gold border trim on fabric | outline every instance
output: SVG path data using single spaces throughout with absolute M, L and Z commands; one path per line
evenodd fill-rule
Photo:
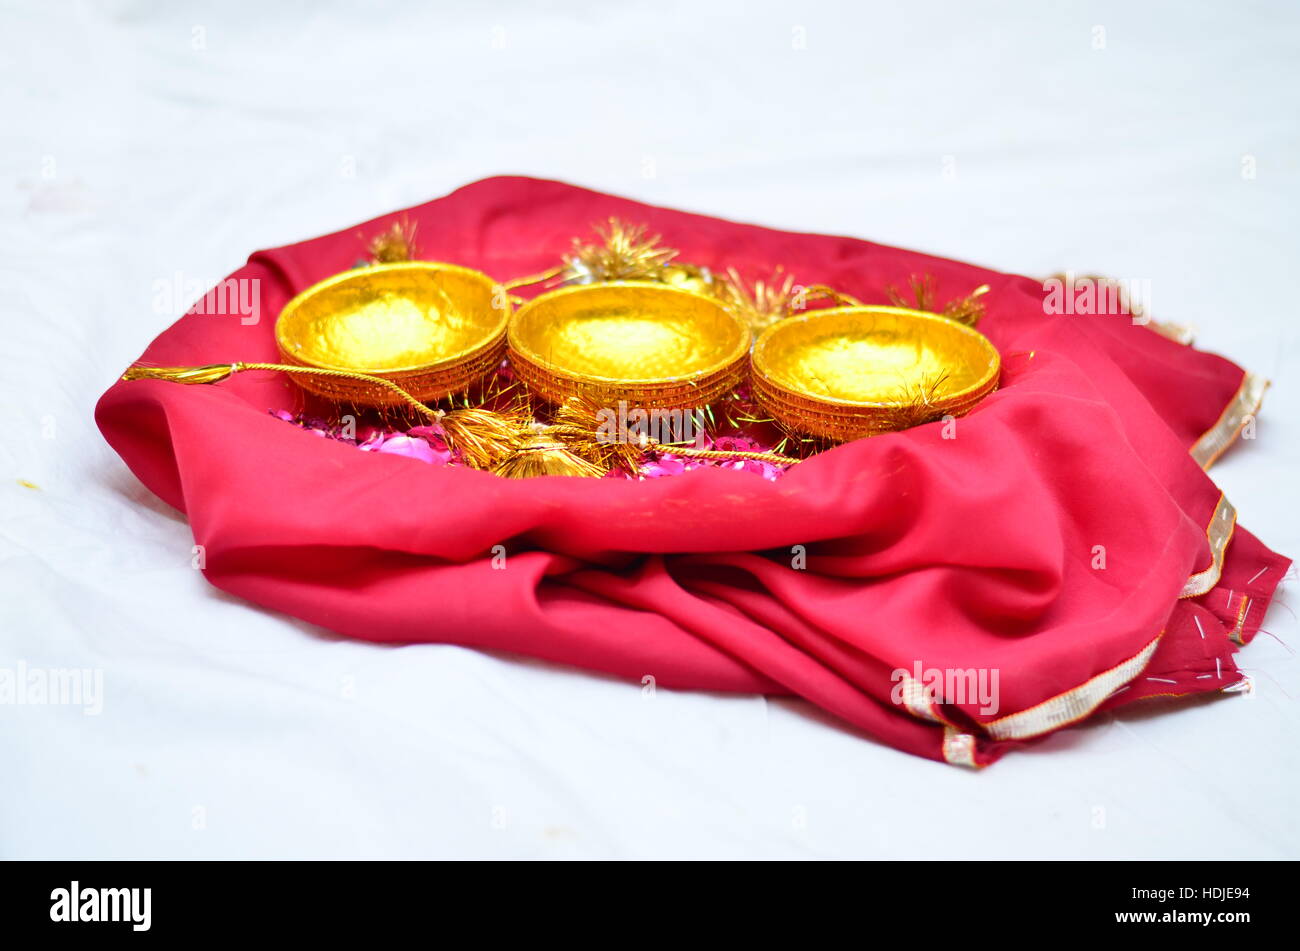
M 1044 734 L 1084 719 L 1117 690 L 1141 674 L 1157 648 L 1162 632 L 1137 654 L 1075 688 L 1028 709 L 982 725 L 986 735 L 995 740 L 1025 740 Z M 1257 414 L 1270 381 L 1247 370 L 1237 391 L 1214 425 L 1196 441 L 1188 452 L 1202 469 L 1209 469 L 1237 438 L 1249 417 Z M 1197 597 L 1211 590 L 1220 580 L 1225 552 L 1236 527 L 1236 510 L 1222 494 L 1206 531 L 1211 554 L 1211 566 L 1187 578 L 1179 598 Z M 924 686 L 908 677 L 904 682 L 904 704 L 910 714 L 929 722 L 944 723 L 943 758 L 949 764 L 978 768 L 975 760 L 976 736 L 961 731 L 940 719 Z M 1157 325 L 1150 328 L 1171 339 L 1190 344 L 1192 336 L 1188 328 L 1175 325 Z M 1239 644 L 1250 600 L 1244 597 L 1231 638 Z
M 997 740 L 1018 740 L 1031 738 L 1065 726 L 1082 719 L 1091 713 L 1116 690 L 1135 678 L 1145 669 L 1159 642 L 1162 632 L 1137 654 L 1114 667 L 1095 676 L 1080 686 L 1022 711 L 982 725 L 988 735 Z
M 947 764 L 976 769 L 980 768 L 975 759 L 976 740 L 973 735 L 961 732 L 950 726 L 945 728 L 942 747 L 943 758 Z
M 982 725 L 986 735 L 995 740 L 1023 740 L 1045 734 L 1085 718 L 1118 689 L 1137 677 L 1146 668 L 1158 645 L 1162 632 L 1137 654 L 1075 688 L 1028 709 Z M 1189 452 L 1200 466 L 1207 470 L 1235 440 L 1248 417 L 1258 412 L 1269 381 L 1246 371 L 1241 386 L 1214 426 L 1199 438 Z M 925 721 L 944 725 L 942 756 L 951 765 L 979 768 L 975 760 L 976 736 L 960 731 L 938 715 L 932 698 L 922 684 L 905 675 L 902 700 L 909 713 Z M 1222 493 L 1206 531 L 1211 557 L 1209 567 L 1187 578 L 1179 598 L 1197 597 L 1213 589 L 1220 579 L 1225 552 L 1235 530 L 1237 511 Z M 1231 638 L 1239 644 L 1248 602 L 1245 598 Z
M 1244 626 L 1249 610 L 1252 601 L 1248 595 L 1243 594 L 1235 625 L 1229 636 L 1232 641 L 1240 646 L 1245 646 L 1244 635 Z
M 1020 740 L 1032 738 L 1068 725 L 1088 716 L 1115 691 L 1138 676 L 1146 666 L 1158 645 L 1162 632 L 1136 655 L 1079 686 L 1028 709 L 981 725 L 986 734 L 994 740 Z M 943 757 L 948 764 L 975 767 L 976 736 L 960 731 L 938 713 L 934 699 L 922 683 L 904 673 L 902 696 L 904 706 L 911 715 L 928 722 L 945 725 L 942 747 Z M 1235 530 L 1236 510 L 1222 493 L 1206 531 L 1212 561 L 1209 567 L 1189 577 L 1180 594 L 1180 598 L 1200 596 L 1213 588 L 1221 577 L 1224 555 Z M 1239 643 L 1248 602 L 1244 598 L 1235 629 L 1230 636 Z
M 902 702 L 909 713 L 918 718 L 933 723 L 948 723 L 935 711 L 935 698 L 922 682 L 912 677 L 904 671 L 900 671 L 903 675 L 901 681 Z
M 910 714 L 926 722 L 944 726 L 942 745 L 942 757 L 947 764 L 975 769 L 981 768 L 976 759 L 977 738 L 973 735 L 963 732 L 954 726 L 939 713 L 933 694 L 922 682 L 904 672 L 901 682 L 903 705 Z
M 1211 590 L 1218 582 L 1221 575 L 1225 552 L 1235 530 L 1236 518 L 1236 510 L 1222 494 L 1206 531 L 1211 553 L 1211 563 L 1209 567 L 1189 577 L 1179 595 L 1180 599 L 1200 596 Z
M 1266 378 L 1247 371 L 1238 390 L 1213 426 L 1198 438 L 1190 450 L 1192 457 L 1204 469 L 1209 469 L 1237 438 L 1247 418 L 1256 414 L 1261 406 L 1265 392 L 1270 384 Z
M 1146 323 L 1147 328 L 1166 338 L 1178 343 L 1189 346 L 1195 342 L 1195 330 L 1191 326 L 1176 323 L 1157 321 L 1153 319 Z

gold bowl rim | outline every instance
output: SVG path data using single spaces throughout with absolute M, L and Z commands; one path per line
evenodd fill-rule
M 945 394 L 935 401 L 937 406 L 958 402 L 988 387 L 1000 374 L 1001 354 L 986 336 L 973 328 L 938 314 L 907 308 L 882 305 L 856 305 L 820 309 L 780 321 L 766 328 L 755 341 L 751 355 L 752 374 L 763 383 L 776 389 L 815 403 L 870 410 L 878 408 L 887 409 L 902 405 L 903 400 L 871 401 L 859 401 L 808 393 L 783 384 L 774 376 L 766 361 L 765 348 L 773 336 L 798 324 L 845 314 L 888 314 L 921 320 L 970 337 L 978 342 L 992 357 L 988 371 L 972 383 L 961 389 Z
M 749 353 L 752 337 L 749 327 L 735 311 L 717 298 L 674 286 L 652 281 L 629 281 L 593 282 L 559 288 L 534 297 L 514 311 L 508 323 L 507 336 L 509 351 L 550 374 L 578 383 L 591 382 L 622 387 L 651 387 L 701 380 L 723 372 L 744 360 Z M 706 302 L 727 316 L 737 329 L 737 343 L 723 358 L 694 372 L 669 376 L 645 377 L 612 377 L 581 373 L 558 365 L 536 353 L 532 348 L 521 345 L 517 331 L 519 322 L 537 304 L 598 289 L 611 288 L 642 289 Z
M 359 267 L 338 273 L 309 286 L 292 298 L 281 310 L 276 320 L 275 331 L 276 342 L 282 354 L 301 365 L 321 369 L 352 371 L 385 377 L 447 367 L 472 360 L 503 338 L 512 315 L 512 306 L 507 294 L 498 320 L 489 330 L 480 342 L 431 362 L 398 367 L 373 368 L 329 363 L 306 357 L 289 349 L 282 331 L 285 316 L 299 308 L 306 300 L 337 285 L 378 272 L 397 271 L 456 272 L 482 281 L 494 289 L 499 283 L 485 273 L 471 268 L 445 262 L 427 261 L 400 261 Z

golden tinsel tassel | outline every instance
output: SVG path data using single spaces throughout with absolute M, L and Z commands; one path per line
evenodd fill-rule
M 598 226 L 594 229 L 602 241 L 594 244 L 583 244 L 580 239 L 574 238 L 572 252 L 565 256 L 565 283 L 591 283 L 624 280 L 663 281 L 665 268 L 678 252 L 660 245 L 660 235 L 645 238 L 646 229 L 644 225 L 631 226 L 615 218 L 610 218 L 605 229 Z
M 610 439 L 605 430 L 599 407 L 585 397 L 571 397 L 557 412 L 555 425 L 549 427 L 548 432 L 561 437 L 573 453 L 592 463 L 602 472 L 619 469 L 633 475 L 638 474 L 643 457 L 647 452 L 672 454 L 678 456 L 722 461 L 733 460 L 753 460 L 791 466 L 800 460 L 775 452 L 707 449 L 676 443 L 662 443 L 652 438 L 646 438 L 639 442 L 616 438 Z M 701 417 L 712 418 L 711 408 L 704 407 L 683 412 L 696 413 Z
M 415 237 L 418 225 L 404 218 L 392 225 L 390 229 L 373 238 L 368 245 L 368 253 L 372 262 L 376 264 L 393 263 L 414 260 L 416 253 Z
M 467 407 L 446 413 L 441 418 L 440 423 L 448 448 L 452 449 L 466 465 L 479 470 L 491 470 L 511 456 L 523 444 L 522 423 L 515 413 L 502 413 L 475 407 Z
M 188 384 L 204 384 L 220 382 L 239 370 L 239 364 L 219 364 L 195 367 L 153 367 L 142 365 L 131 366 L 120 378 L 125 381 L 155 379 Z
M 634 444 L 617 433 L 606 432 L 605 416 L 601 407 L 587 397 L 571 396 L 556 412 L 553 432 L 563 437 L 571 451 L 605 471 L 618 468 L 630 473 L 636 473 L 638 462 L 648 446 Z
M 606 470 L 574 453 L 568 446 L 545 426 L 536 423 L 531 434 L 524 437 L 520 445 L 508 456 L 496 465 L 492 471 L 497 475 L 508 478 L 526 478 L 549 475 L 588 477 L 599 477 L 604 475 Z

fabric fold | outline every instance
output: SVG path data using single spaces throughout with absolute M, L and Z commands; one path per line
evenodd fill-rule
M 936 424 L 836 447 L 769 481 L 748 473 L 709 468 L 645 482 L 556 478 L 515 480 L 358 450 L 286 425 L 266 411 L 295 407 L 299 391 L 276 375 L 246 374 L 213 386 L 183 386 L 152 380 L 115 383 L 100 401 L 96 416 L 106 438 L 149 489 L 188 514 L 211 583 L 248 600 L 359 638 L 387 642 L 445 642 L 523 654 L 682 688 L 801 696 L 877 740 L 932 759 L 976 766 L 1094 712 L 1147 696 L 1209 692 L 1240 682 L 1231 653 L 1254 635 L 1288 562 L 1240 528 L 1216 551 L 1212 528 L 1223 498 L 1191 451 L 1211 431 L 1221 453 L 1242 416 L 1244 371 L 1224 359 L 1169 340 L 1123 315 L 1048 315 L 1038 281 L 853 239 L 786 233 L 648 206 L 554 182 L 501 177 L 475 183 L 437 201 L 301 244 L 256 253 L 232 279 L 259 282 L 261 319 L 254 324 L 223 313 L 188 314 L 157 338 L 141 358 L 157 366 L 275 360 L 274 314 L 302 288 L 354 264 L 368 238 L 403 217 L 417 223 L 421 256 L 479 268 L 501 280 L 541 270 L 610 216 L 645 225 L 689 261 L 763 277 L 780 265 L 804 284 L 826 283 L 868 302 L 886 303 L 890 288 L 929 273 L 945 299 L 990 285 L 984 331 L 1004 355 L 1002 387 L 948 431 Z M 898 671 L 996 672 L 997 697 L 900 694 Z M 1198 574 L 1205 589 L 1179 597 Z

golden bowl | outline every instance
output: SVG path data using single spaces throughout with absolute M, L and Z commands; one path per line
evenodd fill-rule
M 708 405 L 743 382 L 751 337 L 746 323 L 718 300 L 687 290 L 652 282 L 626 281 L 573 286 L 546 293 L 520 307 L 511 320 L 508 333 L 509 357 L 517 376 L 546 400 L 560 404 L 573 395 L 582 395 L 602 405 L 612 406 L 621 401 L 647 409 L 693 408 Z
M 989 340 L 973 329 L 937 314 L 886 306 L 857 306 L 824 309 L 781 321 L 761 333 L 752 354 L 751 384 L 757 403 L 787 429 L 802 435 L 845 441 L 895 430 L 929 419 L 963 415 L 998 386 L 1001 356 Z
M 357 372 L 389 379 L 426 403 L 465 390 L 501 363 L 504 355 L 506 327 L 511 313 L 508 295 L 497 292 L 497 282 L 480 272 L 441 262 L 409 261 L 359 268 L 331 277 L 306 289 L 287 304 L 276 322 L 276 340 L 284 361 L 315 368 Z M 290 377 L 309 391 L 333 400 L 371 406 L 392 406 L 403 401 L 389 390 L 367 382 L 337 377 L 295 374 Z

